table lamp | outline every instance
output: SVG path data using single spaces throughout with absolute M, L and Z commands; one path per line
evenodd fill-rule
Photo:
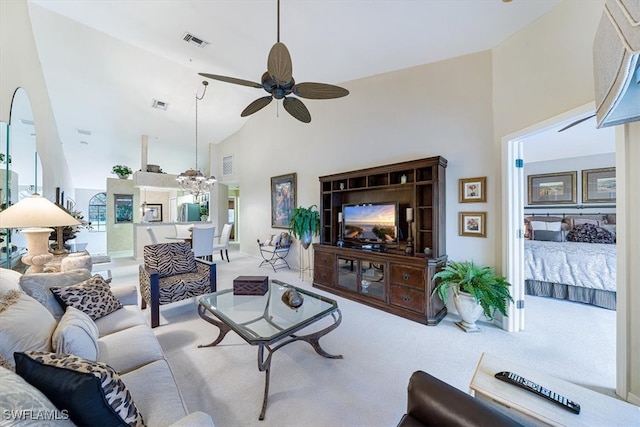
M 9 228 L 23 228 L 22 232 L 25 236 L 27 243 L 27 254 L 22 257 L 22 262 L 30 266 L 27 270 L 27 274 L 43 272 L 43 266 L 53 259 L 53 254 L 49 253 L 48 245 L 49 237 L 53 229 L 46 227 L 56 227 L 76 225 L 82 224 L 78 220 L 50 201 L 36 193 L 31 196 L 21 200 L 17 203 L 0 212 L 0 229 Z

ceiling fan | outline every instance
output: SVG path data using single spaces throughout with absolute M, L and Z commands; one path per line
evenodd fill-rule
M 286 46 L 280 42 L 280 0 L 277 0 L 277 41 L 270 50 L 267 63 L 267 71 L 262 75 L 261 83 L 230 77 L 205 73 L 198 73 L 203 77 L 240 85 L 263 89 L 270 94 L 257 99 L 251 103 L 242 111 L 241 116 L 245 117 L 257 112 L 268 105 L 274 98 L 278 100 L 282 99 L 285 110 L 295 118 L 307 124 L 311 121 L 311 115 L 302 101 L 290 95 L 308 99 L 331 99 L 343 97 L 349 94 L 349 91 L 338 86 L 323 83 L 307 82 L 296 84 L 292 74 L 292 62 L 290 54 Z

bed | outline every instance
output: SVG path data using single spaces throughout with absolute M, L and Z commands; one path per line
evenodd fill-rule
M 524 270 L 526 294 L 571 300 L 613 310 L 616 308 L 616 254 L 615 235 L 603 228 L 604 224 L 588 222 L 593 220 L 575 222 L 567 217 L 561 217 L 563 225 L 559 230 L 557 224 L 553 227 L 546 225 L 544 231 L 540 231 L 541 225 L 537 224 L 538 230 L 533 229 L 530 225 L 533 221 L 529 220 L 530 233 L 529 239 L 525 240 Z M 590 233 L 580 241 L 570 241 L 581 239 L 581 233 Z M 549 216 L 546 222 L 556 221 Z M 547 232 L 546 227 L 554 229 Z M 610 243 L 597 243 L 605 241 Z

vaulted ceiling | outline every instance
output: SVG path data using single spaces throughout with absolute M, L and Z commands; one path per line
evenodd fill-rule
M 28 0 L 36 43 L 64 151 L 72 170 L 77 188 L 102 188 L 112 164 L 123 163 L 139 169 L 141 134 L 149 135 L 149 163 L 160 164 L 167 173 L 177 173 L 194 165 L 195 137 L 195 95 L 202 92 L 200 72 L 226 75 L 259 82 L 266 67 L 267 55 L 276 38 L 276 0 L 151 1 L 145 0 L 116 1 L 112 0 L 72 1 Z M 493 48 L 558 4 L 562 0 L 525 0 L 506 2 L 499 0 L 309 0 L 303 1 L 281 0 L 281 41 L 287 45 L 292 57 L 296 81 L 315 81 L 337 84 Z M 241 118 L 240 113 L 249 102 L 266 93 L 256 89 L 211 80 L 205 97 L 199 104 L 199 168 L 206 164 L 207 144 L 219 142 L 235 132 L 250 118 Z M 183 41 L 185 32 L 209 43 L 202 47 Z M 154 99 L 169 104 L 165 112 L 151 107 Z M 273 113 L 277 107 L 273 103 L 256 115 Z M 97 168 L 87 158 L 99 160 L 105 166 Z

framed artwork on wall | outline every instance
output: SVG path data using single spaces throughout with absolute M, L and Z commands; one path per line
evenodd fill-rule
M 616 199 L 616 183 L 615 166 L 608 168 L 590 169 L 582 171 L 582 199 L 583 203 L 615 203 Z
M 486 202 L 486 177 L 478 177 L 474 178 L 469 178 L 459 179 L 459 203 L 465 203 Z
M 573 204 L 577 203 L 576 185 L 577 173 L 575 170 L 570 172 L 552 173 L 548 174 L 528 175 L 528 205 L 559 204 Z
M 133 223 L 133 194 L 114 194 L 115 219 L 115 223 Z
M 459 236 L 480 237 L 486 237 L 486 212 L 459 212 Z
M 163 218 L 162 211 L 162 204 L 146 204 L 144 211 L 144 217 L 148 219 L 148 221 L 153 222 L 162 222 Z
M 296 172 L 290 174 L 282 175 L 271 178 L 271 222 L 273 228 L 283 228 L 288 229 L 293 212 L 296 205 Z

